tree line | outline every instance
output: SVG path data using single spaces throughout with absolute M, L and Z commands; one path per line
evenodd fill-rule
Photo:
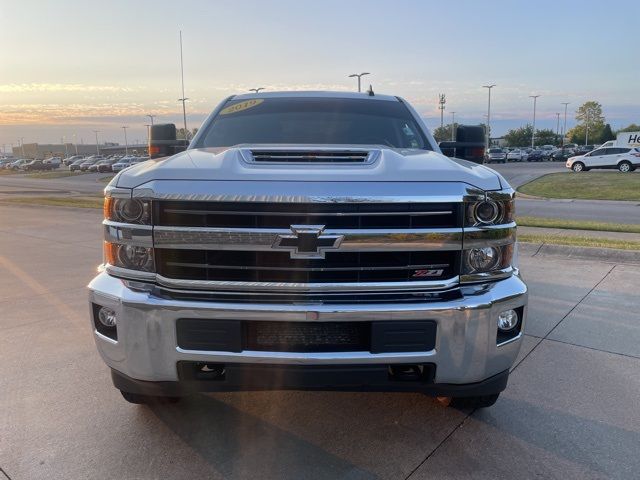
M 568 143 L 585 144 L 585 139 L 591 144 L 600 144 L 616 138 L 617 133 L 628 131 L 640 131 L 640 126 L 634 123 L 615 131 L 611 127 L 605 120 L 600 103 L 595 101 L 587 101 L 577 109 L 575 117 L 577 124 L 566 133 Z M 532 124 L 527 125 L 509 130 L 504 136 L 505 144 L 512 147 L 531 145 L 533 129 Z M 560 145 L 563 137 L 551 129 L 536 129 L 534 142 L 538 145 Z M 432 132 L 437 142 L 451 140 L 452 125 L 448 124 L 437 128 Z M 454 123 L 453 128 L 457 128 L 458 123 Z M 588 138 L 587 134 L 587 125 L 588 127 Z

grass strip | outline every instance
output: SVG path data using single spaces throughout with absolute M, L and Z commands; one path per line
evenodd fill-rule
M 613 200 L 640 201 L 640 172 L 621 173 L 615 171 L 599 172 L 592 171 L 579 173 L 567 172 L 547 174 L 521 186 L 517 190 L 522 193 L 541 197 L 563 199 Z
M 522 234 L 517 236 L 520 242 L 539 243 L 562 245 L 584 247 L 594 247 L 627 250 L 640 250 L 640 242 L 611 239 L 606 239 L 587 237 L 561 236 L 552 235 Z
M 640 233 L 640 225 L 599 222 L 593 221 L 571 220 L 524 216 L 519 216 L 516 223 L 520 226 L 564 229 L 615 232 Z

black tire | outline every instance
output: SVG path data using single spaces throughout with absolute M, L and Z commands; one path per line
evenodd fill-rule
M 623 161 L 618 164 L 618 170 L 623 173 L 629 173 L 629 172 L 633 171 L 633 167 L 630 162 L 627 161 Z
M 469 397 L 437 397 L 437 401 L 444 406 L 455 408 L 471 408 L 475 409 L 482 408 L 487 408 L 493 406 L 496 402 L 500 394 L 496 393 L 497 394 Z
M 573 172 L 579 173 L 585 171 L 586 171 L 586 169 L 584 163 L 580 162 L 574 162 L 571 168 Z
M 153 404 L 172 404 L 177 403 L 180 399 L 180 397 L 166 397 L 154 396 L 142 395 L 124 391 L 120 390 L 121 394 L 126 401 L 133 404 L 144 404 L 148 405 Z

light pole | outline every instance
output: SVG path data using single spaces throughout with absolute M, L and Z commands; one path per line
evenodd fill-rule
M 454 131 L 455 131 L 455 112 L 451 111 L 452 116 L 451 133 L 451 141 L 454 141 L 455 139 Z
M 125 142 L 125 155 L 128 155 L 128 143 L 126 130 L 130 127 L 127 126 L 123 126 L 120 128 L 122 128 L 124 132 Z
M 438 109 L 440 110 L 441 118 L 441 129 L 442 129 L 444 125 L 443 120 L 443 115 L 445 107 L 446 101 L 446 99 L 445 94 L 439 94 L 439 99 L 438 103 L 439 103 Z
M 363 73 L 355 74 L 356 73 L 347 76 L 350 78 L 357 77 L 358 87 L 358 92 L 361 92 L 361 77 L 370 74 L 369 72 L 361 72 Z
M 71 136 L 73 136 L 73 142 L 75 147 L 75 151 L 76 157 L 78 154 L 78 149 L 76 135 L 75 133 Z
M 150 124 L 144 124 L 144 126 L 148 128 L 146 128 L 147 132 L 147 140 L 146 142 L 148 146 L 150 139 L 150 129 L 152 125 Z
M 98 133 L 101 131 L 95 130 L 92 131 L 95 133 L 96 145 L 97 156 L 98 155 L 100 155 L 98 139 Z
M 532 149 L 535 148 L 535 130 L 536 112 L 536 108 L 537 98 L 541 95 L 530 95 L 529 97 L 534 99 L 533 119 L 532 138 Z
M 183 118 L 184 124 L 185 140 L 188 141 L 189 139 L 186 116 L 186 109 L 185 102 L 189 99 L 185 96 L 184 85 L 184 80 L 183 57 L 182 34 L 180 30 L 180 54 L 181 76 L 182 94 L 182 98 L 177 100 L 182 102 L 183 110 Z
M 150 123 L 151 121 L 150 125 L 153 126 L 154 122 L 154 118 L 157 116 L 155 115 L 148 114 L 144 116 L 151 118 L 150 119 Z
M 21 147 L 22 157 L 25 157 L 24 144 L 24 137 L 20 137 L 19 142 Z
M 585 135 L 585 147 L 588 143 L 589 125 L 589 114 L 590 112 L 588 108 L 586 111 L 586 116 Z
M 560 104 L 563 104 L 565 108 L 564 109 L 564 122 L 562 134 L 562 146 L 564 147 L 565 140 L 566 134 L 567 111 L 567 107 L 570 102 L 563 102 Z
M 265 89 L 265 87 L 257 87 L 259 88 L 255 88 L 249 89 L 249 91 L 253 92 L 257 93 L 256 94 L 260 92 L 260 91 Z
M 486 149 L 488 149 L 490 145 L 490 119 L 491 97 L 491 89 L 496 86 L 496 84 L 493 84 L 489 85 L 483 85 L 483 88 L 487 88 L 488 90 L 488 104 L 487 117 L 486 140 Z
M 558 112 L 556 112 L 557 120 L 556 137 L 559 136 L 560 130 L 560 113 Z M 557 142 L 557 139 L 556 140 Z

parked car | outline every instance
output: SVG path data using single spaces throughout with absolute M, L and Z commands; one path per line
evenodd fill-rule
M 90 172 L 95 172 L 104 173 L 112 171 L 112 165 L 116 163 L 118 160 L 114 158 L 106 159 L 98 162 L 88 167 Z
M 573 149 L 567 148 L 560 148 L 562 149 L 558 149 L 552 154 L 551 159 L 553 161 L 565 161 L 570 158 L 576 155 Z
M 87 160 L 84 158 L 80 158 L 71 163 L 68 167 L 71 172 L 76 171 L 80 171 L 80 168 L 81 164 L 85 162 Z
M 30 161 L 29 159 L 19 159 L 7 165 L 6 169 L 16 170 L 20 169 L 21 166 Z
M 41 160 L 31 160 L 21 165 L 19 168 L 24 171 L 39 171 L 52 170 L 55 168 L 53 164 L 45 163 Z
M 79 155 L 75 155 L 66 158 L 62 160 L 63 165 L 68 166 L 77 161 L 84 158 L 83 156 Z
M 578 155 L 583 155 L 594 150 L 594 145 L 585 145 L 581 146 L 578 146 L 575 150 L 575 154 Z
M 523 150 L 519 149 L 515 149 L 507 154 L 507 160 L 510 161 L 518 161 L 518 162 L 527 160 L 527 153 Z
M 14 161 L 14 159 L 0 159 L 0 168 L 6 168 L 7 164 L 8 165 Z
M 62 166 L 62 159 L 59 157 L 51 157 L 44 160 L 43 159 L 43 163 L 52 165 L 52 168 L 56 168 L 60 167 L 61 164 Z
M 91 166 L 105 159 L 101 156 L 92 156 L 94 157 L 90 157 L 80 164 L 80 170 L 83 171 L 88 171 L 90 166 Z
M 597 149 L 580 156 L 575 156 L 568 159 L 566 163 L 566 167 L 576 172 L 586 171 L 597 168 L 604 169 L 617 169 L 621 172 L 625 173 L 633 171 L 640 166 L 640 148 L 616 147 L 606 147 Z
M 112 171 L 115 173 L 119 172 L 131 166 L 133 161 L 133 160 L 129 159 L 123 160 L 125 159 L 122 159 L 112 165 Z
M 507 160 L 507 156 L 503 149 L 499 148 L 489 148 L 487 153 L 486 158 L 487 163 L 491 163 L 495 162 L 500 163 L 506 163 Z
M 539 149 L 536 149 L 532 151 L 532 152 L 528 154 L 527 159 L 528 162 L 541 162 L 545 160 L 545 155 L 543 151 Z

